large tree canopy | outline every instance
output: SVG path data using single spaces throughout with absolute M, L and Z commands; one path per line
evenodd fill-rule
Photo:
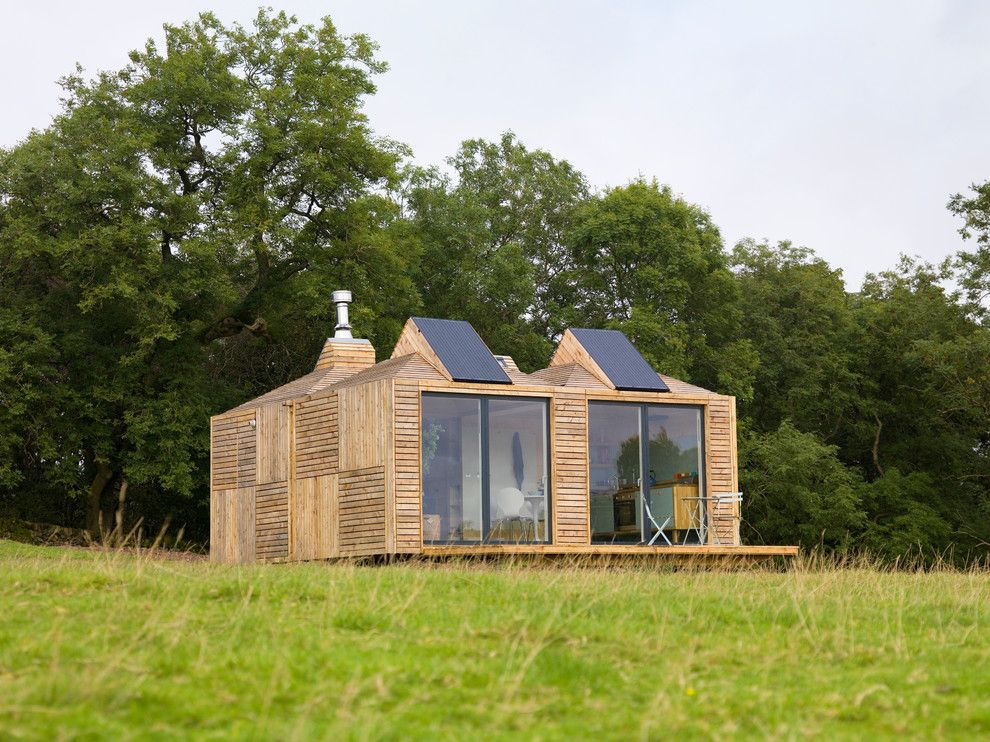
M 50 126 L 0 154 L 0 513 L 94 528 L 116 507 L 130 526 L 141 517 L 153 529 L 172 518 L 198 539 L 206 536 L 208 417 L 309 371 L 334 318 L 329 293 L 344 286 L 355 292 L 352 322 L 386 356 L 409 314 L 468 319 L 495 352 L 511 354 L 525 371 L 545 365 L 560 334 L 569 326 L 614 327 L 626 332 L 657 370 L 738 398 L 745 532 L 750 539 L 898 555 L 952 551 L 958 558 L 987 553 L 990 531 L 990 182 L 950 198 L 949 209 L 961 219 L 962 250 L 937 268 L 907 259 L 849 292 L 840 272 L 804 247 L 744 240 L 728 251 L 711 214 L 667 186 L 643 177 L 599 192 L 572 165 L 507 133 L 496 141 L 469 138 L 440 169 L 414 166 L 405 147 L 374 133 L 362 107 L 385 66 L 368 37 L 340 35 L 329 19 L 314 27 L 263 10 L 250 27 L 226 26 L 211 14 L 165 30 L 164 47 L 148 42 L 121 70 L 65 78 L 63 108 Z
M 365 296 L 360 321 L 371 336 L 382 322 L 390 333 L 415 298 L 405 258 L 382 230 L 399 212 L 381 193 L 396 182 L 400 147 L 372 135 L 361 109 L 361 99 L 375 91 L 371 76 L 385 69 L 368 38 L 340 36 L 328 20 L 319 27 L 300 26 L 284 15 L 260 12 L 252 29 L 224 26 L 208 13 L 188 25 L 166 27 L 164 52 L 149 42 L 124 69 L 86 81 L 80 73 L 65 79 L 65 108 L 48 130 L 34 134 L 0 158 L 0 242 L 4 244 L 1 291 L 3 348 L 21 349 L 0 367 L 16 384 L 0 437 L 7 447 L 5 477 L 38 476 L 52 488 L 84 487 L 90 490 L 89 525 L 96 525 L 102 491 L 112 480 L 185 496 L 203 492 L 207 415 L 239 401 L 245 393 L 299 371 L 318 345 L 303 316 L 329 312 L 328 288 L 339 281 Z M 239 377 L 238 349 L 247 356 L 253 336 L 300 352 L 268 357 L 277 369 L 250 368 L 257 379 Z

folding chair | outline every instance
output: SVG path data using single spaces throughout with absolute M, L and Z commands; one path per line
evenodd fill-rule
M 713 497 L 715 518 L 717 522 L 723 519 L 722 509 L 726 506 L 730 508 L 730 517 L 733 522 L 734 536 L 733 543 L 738 543 L 739 539 L 739 518 L 732 511 L 737 504 L 741 505 L 744 495 L 740 492 L 730 493 L 718 494 Z M 720 545 L 719 532 L 719 528 L 716 526 L 713 530 L 713 542 Z
M 662 524 L 658 524 L 652 513 L 649 503 L 649 498 L 645 498 L 644 503 L 647 517 L 652 524 L 657 530 L 653 537 L 649 540 L 648 545 L 653 545 L 658 537 L 662 537 L 668 546 L 672 545 L 671 541 L 667 537 L 663 530 L 671 521 L 671 517 L 669 515 Z

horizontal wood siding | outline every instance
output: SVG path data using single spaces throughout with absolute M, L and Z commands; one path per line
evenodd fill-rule
M 317 370 L 332 368 L 346 368 L 356 372 L 369 367 L 375 364 L 375 349 L 369 342 L 356 342 L 332 338 L 328 338 L 325 342 L 323 349 L 316 365 Z
M 420 437 L 421 420 L 420 405 L 420 396 L 418 384 L 405 384 L 397 381 L 395 388 L 395 487 L 396 552 L 401 553 L 418 553 L 422 545 L 422 495 L 420 465 L 421 446 Z
M 356 556 L 382 554 L 386 551 L 385 494 L 385 467 L 381 465 L 341 472 L 339 479 L 339 554 L 343 556 Z
M 256 489 L 256 516 L 255 520 L 256 554 L 258 560 L 269 560 L 284 559 L 288 557 L 288 520 L 289 516 L 288 497 L 288 482 L 283 480 L 258 485 Z
M 255 429 L 250 423 L 255 420 L 256 413 L 254 408 L 213 418 L 211 422 L 211 488 L 219 490 L 251 486 L 255 485 L 256 463 L 256 440 Z
M 720 396 L 711 398 L 708 406 L 707 425 L 707 449 L 706 464 L 708 468 L 709 496 L 738 492 L 736 458 L 735 421 L 735 400 L 731 397 Z M 723 544 L 738 544 L 737 520 L 739 516 L 738 505 L 730 507 L 720 508 L 711 512 L 712 520 L 719 542 Z
M 338 396 L 334 391 L 313 399 L 297 403 L 295 411 L 295 478 L 301 478 L 334 474 L 338 471 Z
M 292 536 L 293 542 L 291 554 L 294 560 L 312 560 L 329 558 L 337 555 L 338 491 L 338 479 L 336 475 L 303 478 L 295 480 L 294 499 L 292 514 Z
M 553 398 L 552 462 L 553 472 L 553 519 L 555 524 L 554 543 L 562 545 L 580 545 L 590 543 L 589 515 L 587 413 L 587 398 L 582 391 L 558 391 Z

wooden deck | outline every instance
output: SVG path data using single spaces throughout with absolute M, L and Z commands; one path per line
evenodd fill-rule
M 799 546 L 750 546 L 712 545 L 698 546 L 588 545 L 488 544 L 484 545 L 439 545 L 423 546 L 421 555 L 440 557 L 518 555 L 577 556 L 585 555 L 604 556 L 642 557 L 646 556 L 670 558 L 679 561 L 695 559 L 710 561 L 755 561 L 774 558 L 794 558 L 799 552 Z

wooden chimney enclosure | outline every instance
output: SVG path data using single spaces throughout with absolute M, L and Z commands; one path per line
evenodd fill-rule
M 516 553 L 555 554 L 660 554 L 685 556 L 761 558 L 794 555 L 796 547 L 742 546 L 738 534 L 739 503 L 714 502 L 716 495 L 738 492 L 735 399 L 657 374 L 667 391 L 620 389 L 573 332 L 566 332 L 549 367 L 531 374 L 521 373 L 509 357 L 497 357 L 506 381 L 472 381 L 450 371 L 452 350 L 425 336 L 426 320 L 408 321 L 390 359 L 377 363 L 370 342 L 329 338 L 312 373 L 211 419 L 211 560 L 226 563 L 280 562 L 378 556 Z M 532 523 L 518 514 L 494 525 L 494 504 L 482 505 L 484 535 L 474 534 L 464 513 L 452 506 L 424 519 L 424 395 L 429 398 L 545 401 L 547 456 L 539 491 L 546 500 L 532 507 Z M 671 544 L 638 537 L 648 520 L 625 505 L 619 476 L 605 477 L 595 471 L 612 465 L 591 459 L 611 450 L 589 440 L 589 407 L 608 402 L 659 415 L 668 407 L 697 411 L 703 460 L 699 469 L 654 487 L 654 471 L 624 485 L 632 504 L 654 497 L 653 491 L 673 492 Z M 685 533 L 683 506 L 703 501 L 704 530 Z M 435 489 L 449 499 L 469 485 L 457 483 Z M 458 482 L 473 484 L 477 477 L 463 471 Z M 457 537 L 437 538 L 440 523 Z M 679 491 L 709 496 L 677 499 Z M 466 422 L 459 440 L 469 440 Z M 594 537 L 608 531 L 610 543 Z M 494 484 L 484 491 L 494 498 Z

